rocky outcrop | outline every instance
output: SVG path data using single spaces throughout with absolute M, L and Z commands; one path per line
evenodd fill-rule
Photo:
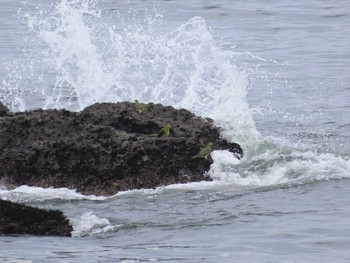
M 67 218 L 65 218 L 62 212 L 54 210 L 46 210 L 27 206 L 6 201 L 0 199 L 0 235 L 22 235 L 26 234 L 44 236 L 71 236 L 71 232 L 73 229 Z
M 80 112 L 72 112 L 65 110 L 37 110 L 25 112 L 6 114 L 0 118 L 0 179 L 8 186 L 31 185 L 43 187 L 66 187 L 77 190 L 85 194 L 106 195 L 112 195 L 122 190 L 148 188 L 177 183 L 182 183 L 205 180 L 211 180 L 204 175 L 212 163 L 211 159 L 198 158 L 192 159 L 208 142 L 212 142 L 215 149 L 228 149 L 240 159 L 243 153 L 241 148 L 238 144 L 229 142 L 221 138 L 219 128 L 214 126 L 213 120 L 203 119 L 184 109 L 177 110 L 172 107 L 149 103 L 145 111 L 137 110 L 134 103 L 123 102 L 114 104 L 110 103 L 93 104 Z M 163 132 L 158 132 L 167 124 L 171 125 L 170 135 L 166 136 Z
M 9 112 L 9 110 L 0 100 L 0 117 L 2 116 L 6 116 Z

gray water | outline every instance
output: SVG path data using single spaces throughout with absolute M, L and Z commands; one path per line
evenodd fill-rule
M 55 1 L 49 4 L 44 1 L 4 1 L 0 2 L 0 99 L 14 111 L 42 108 L 64 108 L 79 110 L 95 102 L 141 99 L 187 108 L 204 117 L 212 117 L 223 129 L 223 136 L 241 144 L 246 155 L 240 162 L 225 152 L 213 152 L 214 164 L 209 172 L 214 181 L 119 193 L 112 197 L 85 196 L 68 189 L 44 189 L 23 186 L 13 190 L 0 189 L 0 198 L 46 208 L 59 208 L 73 221 L 73 238 L 18 236 L 0 238 L 0 257 L 1 261 L 57 262 L 350 262 L 350 199 L 348 194 L 350 187 L 350 10 L 347 1 L 267 1 L 126 1 Z

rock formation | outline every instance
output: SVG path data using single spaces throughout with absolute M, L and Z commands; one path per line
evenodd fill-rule
M 149 188 L 176 183 L 183 183 L 211 179 L 204 175 L 212 163 L 211 159 L 198 158 L 192 159 L 208 142 L 213 142 L 213 149 L 226 149 L 230 151 L 238 158 L 242 157 L 243 152 L 238 144 L 229 142 L 221 138 L 219 128 L 214 126 L 213 120 L 203 119 L 184 109 L 177 110 L 172 107 L 153 103 L 147 104 L 145 110 L 137 110 L 135 103 L 122 102 L 120 103 L 101 103 L 90 106 L 80 112 L 72 112 L 65 110 L 36 110 L 25 112 L 11 113 L 0 105 L 0 179 L 7 187 L 23 185 L 28 185 L 44 187 L 65 187 L 74 189 L 85 194 L 106 195 L 112 195 L 122 190 Z M 170 135 L 166 136 L 161 130 L 167 124 L 171 124 Z
M 7 115 L 9 112 L 9 110 L 5 105 L 4 106 L 0 100 L 0 117 L 3 116 Z
M 71 236 L 72 227 L 61 211 L 51 210 L 45 210 L 13 203 L 8 201 L 0 200 L 0 235 L 22 235 L 26 234 L 44 236 Z

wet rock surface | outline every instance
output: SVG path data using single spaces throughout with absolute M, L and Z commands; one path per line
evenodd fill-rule
M 14 203 L 0 199 L 0 235 L 27 235 L 50 236 L 71 236 L 72 227 L 61 211 L 53 210 L 46 210 Z
M 7 115 L 9 113 L 9 109 L 0 101 L 0 117 L 3 116 Z
M 210 169 L 211 159 L 198 158 L 192 159 L 208 142 L 213 142 L 213 149 L 227 149 L 240 158 L 243 154 L 241 147 L 237 144 L 228 142 L 220 137 L 220 131 L 210 119 L 203 119 L 184 109 L 177 110 L 172 107 L 159 104 L 147 104 L 147 109 L 143 112 L 136 109 L 135 103 L 122 102 L 120 103 L 101 103 L 90 106 L 80 112 L 72 112 L 65 110 L 37 110 L 25 112 L 6 114 L 0 117 L 0 179 L 5 183 L 7 187 L 25 185 L 45 187 L 65 187 L 73 189 L 85 194 L 106 195 L 112 195 L 122 190 L 149 188 L 176 183 L 182 183 L 206 180 L 211 180 L 204 173 Z M 163 132 L 158 132 L 167 124 L 171 125 L 170 135 L 166 136 Z

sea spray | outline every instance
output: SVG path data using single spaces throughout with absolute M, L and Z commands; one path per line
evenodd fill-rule
M 239 53 L 223 47 L 219 41 L 215 39 L 208 29 L 207 22 L 202 17 L 195 17 L 166 32 L 161 30 L 162 16 L 155 11 L 136 23 L 134 9 L 124 14 L 117 12 L 107 12 L 101 9 L 95 1 L 62 1 L 43 5 L 34 10 L 20 9 L 19 14 L 28 26 L 28 48 L 25 58 L 14 63 L 7 63 L 8 78 L 2 81 L 2 96 L 13 111 L 20 111 L 35 108 L 65 108 L 73 110 L 80 110 L 95 102 L 114 102 L 138 99 L 143 102 L 154 102 L 181 108 L 186 108 L 201 116 L 213 118 L 222 129 L 223 136 L 242 145 L 245 153 L 244 159 L 237 163 L 229 161 L 222 155 L 214 155 L 214 165 L 209 173 L 215 181 L 211 184 L 224 183 L 258 186 L 291 184 L 349 177 L 349 160 L 322 152 L 305 151 L 298 149 L 298 144 L 288 138 L 272 138 L 262 136 L 256 129 L 252 113 L 254 109 L 250 108 L 247 102 L 247 89 L 251 80 L 257 77 L 239 64 Z
M 92 211 L 88 211 L 83 214 L 82 214 L 80 218 L 73 218 L 69 220 L 72 222 L 73 228 L 72 237 L 80 237 L 97 235 L 104 234 L 108 232 L 112 232 L 119 228 L 121 226 L 119 225 L 115 225 L 111 224 L 109 220 L 105 218 L 100 218 L 92 213 Z
M 31 70 L 34 75 L 40 72 L 36 82 L 42 81 L 40 90 L 33 87 L 35 96 L 40 98 L 42 108 L 65 108 L 73 110 L 81 110 L 87 106 L 97 102 L 133 101 L 137 99 L 144 102 L 153 102 L 188 109 L 201 116 L 213 118 L 217 124 L 223 127 L 224 135 L 243 144 L 245 139 L 257 136 L 252 114 L 246 101 L 246 91 L 249 83 L 248 74 L 234 63 L 238 54 L 230 50 L 222 48 L 209 31 L 205 20 L 199 16 L 193 18 L 167 33 L 159 29 L 163 17 L 153 10 L 154 14 L 146 16 L 142 23 L 136 24 L 132 18 L 134 13 L 121 14 L 117 12 L 103 13 L 95 1 L 69 1 L 63 0 L 53 4 L 47 5 L 29 13 L 22 10 L 19 13 L 27 25 L 30 33 L 37 42 L 34 48 L 42 51 L 36 53 L 36 57 L 30 52 Z M 26 96 L 25 91 L 17 91 L 18 101 Z M 21 103 L 22 107 L 12 108 L 20 110 L 28 107 Z M 17 78 L 18 82 L 22 82 L 21 78 Z

